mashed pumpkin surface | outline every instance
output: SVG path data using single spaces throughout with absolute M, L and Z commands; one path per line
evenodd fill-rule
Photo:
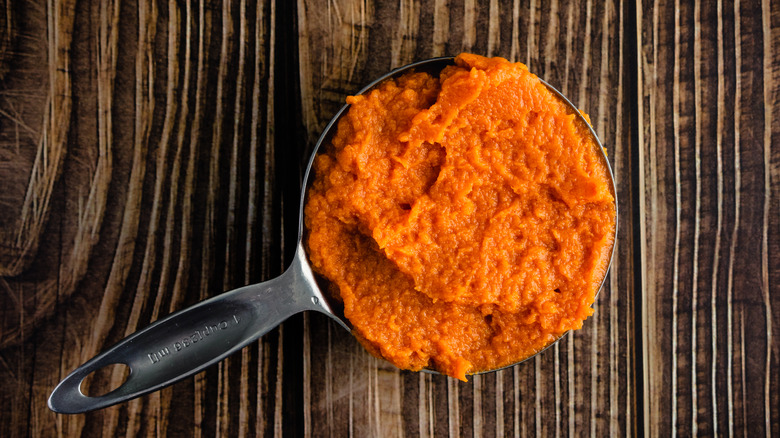
M 608 168 L 586 124 L 522 64 L 463 53 L 437 77 L 416 71 L 380 84 L 367 94 L 348 98 L 349 112 L 339 121 L 337 133 L 314 161 L 315 178 L 305 208 L 308 254 L 314 270 L 327 278 L 358 338 L 369 351 L 406 370 L 429 368 L 465 380 L 465 375 L 512 364 L 538 352 L 567 331 L 580 328 L 588 315 L 608 265 L 614 241 L 616 209 Z

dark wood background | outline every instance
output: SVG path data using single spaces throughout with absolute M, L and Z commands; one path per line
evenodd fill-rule
M 750 2 L 495 0 L 306 0 L 290 1 L 0 0 L 0 431 L 9 436 L 216 436 L 530 436 L 703 435 L 780 436 L 780 2 Z M 296 241 L 301 172 L 319 132 L 349 94 L 390 69 L 416 60 L 463 51 L 500 56 L 525 63 L 587 112 L 607 148 L 619 186 L 619 237 L 611 272 L 586 325 L 528 363 L 464 382 L 402 371 L 369 356 L 349 334 L 320 314 L 299 314 L 243 351 L 201 374 L 139 400 L 85 415 L 54 415 L 45 400 L 60 378 L 101 350 L 160 317 L 222 291 L 277 276 L 291 259 Z M 90 389 L 101 390 L 122 377 L 107 371 L 93 379 Z

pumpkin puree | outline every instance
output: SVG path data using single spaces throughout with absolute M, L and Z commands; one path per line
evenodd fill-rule
M 465 375 L 512 364 L 538 352 L 592 314 L 592 303 L 607 269 L 614 240 L 616 209 L 609 172 L 586 124 L 522 64 L 463 53 L 436 78 L 417 71 L 383 83 L 365 95 L 348 97 L 349 113 L 339 121 L 337 134 L 314 161 L 315 178 L 305 208 L 308 254 L 315 270 L 331 281 L 331 292 L 344 302 L 344 311 L 358 338 L 369 351 L 405 369 L 431 368 L 465 381 Z

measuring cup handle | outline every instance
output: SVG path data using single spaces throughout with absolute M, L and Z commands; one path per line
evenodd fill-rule
M 170 315 L 131 335 L 76 369 L 55 388 L 48 401 L 49 409 L 59 413 L 81 413 L 114 405 L 162 388 L 201 371 L 240 349 L 272 329 L 290 316 L 304 310 L 327 311 L 312 278 L 309 267 L 300 250 L 292 266 L 279 277 L 266 282 L 248 286 L 227 292 Z M 130 368 L 129 377 L 120 387 L 102 396 L 93 397 L 85 396 L 80 387 L 84 379 L 93 372 L 112 364 L 124 364 Z

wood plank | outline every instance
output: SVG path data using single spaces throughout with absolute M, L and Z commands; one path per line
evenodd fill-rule
M 281 243 L 280 201 L 273 164 L 272 93 L 274 65 L 270 50 L 274 25 L 269 3 L 237 1 L 222 11 L 205 2 L 81 2 L 76 12 L 73 46 L 65 52 L 75 57 L 71 68 L 62 70 L 74 76 L 74 113 L 71 129 L 72 150 L 65 161 L 62 181 L 54 186 L 53 217 L 42 238 L 41 252 L 25 276 L 3 279 L 3 325 L 2 377 L 20 386 L 3 386 L 3 400 L 16 408 L 0 413 L 13 427 L 11 434 L 155 435 L 169 432 L 187 435 L 242 434 L 262 435 L 273 430 L 282 396 L 276 396 L 283 362 L 278 355 L 279 333 L 273 333 L 224 364 L 163 391 L 123 405 L 82 416 L 55 416 L 42 402 L 64 374 L 129 333 L 177 309 L 224 290 L 278 275 L 282 270 Z M 56 22 L 64 12 L 47 10 L 44 2 L 19 15 L 28 20 L 33 12 L 40 12 L 43 19 L 24 21 L 18 39 L 30 39 L 30 24 Z M 121 375 L 109 375 L 93 381 L 94 390 L 121 379 Z M 114 172 L 106 177 L 103 164 L 113 158 Z M 221 98 L 214 99 L 218 83 L 225 84 Z M 24 86 L 9 81 L 3 84 L 23 91 Z M 95 247 L 91 252 L 77 247 L 88 242 Z M 10 68 L 4 78 L 24 73 Z M 233 26 L 226 25 L 223 19 L 232 18 Z M 212 43 L 223 38 L 227 45 Z M 92 202 L 96 193 L 105 197 Z M 106 209 L 104 215 L 92 205 Z
M 772 184 L 777 178 L 776 165 L 780 152 L 772 141 L 772 117 L 777 100 L 778 63 L 776 50 L 777 24 L 768 1 L 761 9 L 745 3 L 720 1 L 693 5 L 686 2 L 656 1 L 639 5 L 642 98 L 640 104 L 644 138 L 641 144 L 645 170 L 642 178 L 645 200 L 640 206 L 645 233 L 642 243 L 645 291 L 645 336 L 646 396 L 645 427 L 650 435 L 737 434 L 751 436 L 776 435 L 779 406 L 776 396 L 780 368 L 777 361 L 778 340 L 773 331 L 779 317 L 775 263 L 769 261 L 777 259 L 777 215 L 770 214 L 778 198 Z
M 620 216 L 620 236 L 612 272 L 598 299 L 595 316 L 585 323 L 585 329 L 569 335 L 554 348 L 514 369 L 471 379 L 467 384 L 439 376 L 419 375 L 386 368 L 369 356 L 352 337 L 322 316 L 310 315 L 305 347 L 307 385 L 311 387 L 305 409 L 313 412 L 307 419 L 307 434 L 326 435 L 373 429 L 394 408 L 394 393 L 400 390 L 403 415 L 385 426 L 387 431 L 402 430 L 408 435 L 452 434 L 495 436 L 500 432 L 519 435 L 630 434 L 635 432 L 633 301 L 633 231 L 630 212 Z M 621 212 L 632 211 L 630 100 L 623 70 L 629 69 L 623 36 L 633 19 L 622 5 L 611 2 L 536 2 L 407 1 L 375 4 L 347 0 L 332 2 L 298 2 L 301 92 L 304 120 L 310 145 L 349 93 L 391 68 L 424 58 L 467 51 L 505 57 L 527 63 L 532 71 L 556 85 L 590 115 L 609 153 L 617 176 Z M 396 378 L 374 379 L 380 373 L 389 373 Z M 367 414 L 357 415 L 364 406 L 369 406 Z M 381 392 L 389 396 L 374 399 Z

